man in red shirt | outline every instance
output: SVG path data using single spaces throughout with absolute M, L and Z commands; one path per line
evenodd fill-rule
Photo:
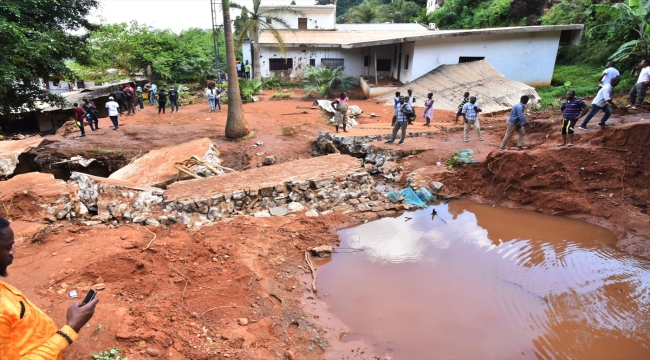
M 74 107 L 75 105 L 74 111 L 76 115 L 77 125 L 79 126 L 81 133 L 81 137 L 87 136 L 85 135 L 84 122 L 84 110 L 80 107 L 78 103 L 74 103 Z

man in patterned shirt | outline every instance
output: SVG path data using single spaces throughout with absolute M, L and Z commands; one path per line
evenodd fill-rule
M 98 298 L 96 298 L 84 306 L 79 306 L 79 301 L 72 304 L 67 312 L 67 324 L 59 329 L 51 318 L 25 297 L 19 290 L 0 280 L 0 360 L 60 360 L 64 349 L 79 337 L 77 332 L 92 318 Z M 13 261 L 14 234 L 7 219 L 0 217 L 0 276 L 7 277 L 7 268 Z
M 480 123 L 478 118 L 478 114 L 483 111 L 481 107 L 476 101 L 476 96 L 471 96 L 468 103 L 464 105 L 461 112 L 464 118 L 464 141 L 467 142 L 469 141 L 469 134 L 471 126 L 473 125 L 476 131 L 478 139 L 481 141 L 485 140 L 481 137 Z
M 561 105 L 561 109 L 563 116 L 561 133 L 563 141 L 557 146 L 566 146 L 570 147 L 573 146 L 573 140 L 574 128 L 578 120 L 584 116 L 588 112 L 588 107 L 583 100 L 575 97 L 575 91 L 571 90 L 566 93 L 567 101 Z M 568 138 L 568 144 L 567 141 L 567 136 Z
M 458 108 L 458 112 L 457 112 L 454 124 L 457 124 L 459 118 L 462 113 L 463 108 L 465 104 L 469 102 L 470 98 L 469 99 L 470 94 L 469 92 L 465 92 L 463 96 L 464 97 L 462 102 L 461 103 Z

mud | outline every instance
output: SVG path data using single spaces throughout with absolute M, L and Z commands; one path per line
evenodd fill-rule
M 650 267 L 650 261 L 616 250 L 616 236 L 611 231 L 585 222 L 459 200 L 340 231 L 342 241 L 332 258 L 319 268 L 318 282 L 319 298 L 327 303 L 329 310 L 350 328 L 341 341 L 362 341 L 371 346 L 378 357 L 400 359 L 461 358 L 643 358 L 650 343 L 650 318 L 636 315 L 650 307 L 650 300 L 646 295 L 650 286 L 646 273 Z

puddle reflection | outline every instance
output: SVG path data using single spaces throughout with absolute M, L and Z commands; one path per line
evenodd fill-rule
M 374 345 L 379 355 L 388 355 L 398 359 L 454 358 L 458 359 L 547 358 L 631 359 L 648 357 L 650 341 L 649 261 L 615 250 L 616 238 L 609 230 L 583 222 L 461 200 L 435 206 L 438 213 L 432 220 L 432 208 L 384 219 L 341 231 L 341 248 L 364 249 L 359 252 L 333 254 L 332 261 L 318 269 L 318 288 L 331 311 L 351 328 L 352 333 L 342 340 L 361 339 Z

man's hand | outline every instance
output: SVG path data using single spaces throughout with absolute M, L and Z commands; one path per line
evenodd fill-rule
M 94 299 L 87 304 L 83 306 L 78 306 L 81 304 L 79 302 L 75 302 L 68 308 L 67 315 L 67 325 L 69 326 L 78 333 L 85 324 L 93 317 L 96 305 L 99 300 L 96 296 Z

